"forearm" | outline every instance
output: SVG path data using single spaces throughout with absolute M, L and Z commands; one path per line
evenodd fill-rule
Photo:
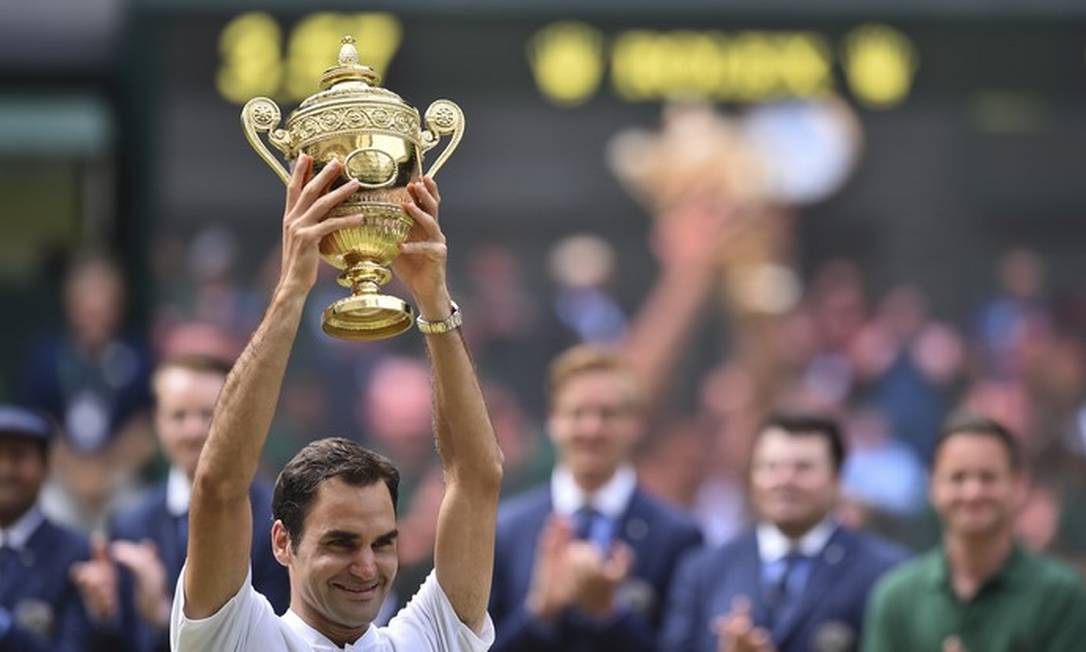
M 712 287 L 715 268 L 686 270 L 667 270 L 653 287 L 632 321 L 622 344 L 622 351 L 643 385 L 645 397 L 658 397 L 660 388 L 671 376 L 674 365 L 681 359 L 684 347 Z
M 426 340 L 432 367 L 434 399 L 434 421 L 438 451 L 442 461 L 447 483 L 478 488 L 483 494 L 492 494 L 496 500 L 499 491 L 502 473 L 502 457 L 474 368 L 460 331 L 427 336 Z
M 426 337 L 434 376 L 434 418 L 438 449 L 445 473 L 446 488 L 439 515 L 434 554 L 437 578 L 461 621 L 479 632 L 484 620 L 491 586 L 497 507 L 502 477 L 501 456 L 479 384 L 461 334 L 457 331 Z
M 305 292 L 286 286 L 277 289 L 263 320 L 229 374 L 217 403 L 207 442 L 201 454 L 196 474 L 193 500 L 223 496 L 247 501 L 249 488 L 257 470 L 262 450 L 273 419 L 283 378 L 304 307 Z
M 194 482 L 189 514 L 190 530 L 186 568 L 184 573 L 185 613 L 189 618 L 203 618 L 215 613 L 238 591 L 244 582 L 249 568 L 253 519 L 248 494 L 278 399 L 280 386 L 301 316 L 305 293 L 280 289 L 276 293 L 264 319 L 231 372 L 219 398 L 209 436 L 201 455 Z

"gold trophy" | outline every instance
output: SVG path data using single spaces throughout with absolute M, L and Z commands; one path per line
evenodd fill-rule
M 322 328 L 328 334 L 342 339 L 367 340 L 390 337 L 410 328 L 414 312 L 409 304 L 400 298 L 380 293 L 380 288 L 391 279 L 390 266 L 413 223 L 400 204 L 411 200 L 405 186 L 421 177 L 421 155 L 436 146 L 443 135 L 451 138 L 425 174 L 434 176 L 461 141 L 465 126 L 464 113 L 454 102 L 442 99 L 431 103 L 425 114 L 426 129 L 421 129 L 419 112 L 394 93 L 379 86 L 380 78 L 370 66 L 360 64 L 352 36 L 343 37 L 337 65 L 328 68 L 320 78 L 320 91 L 304 100 L 287 120 L 285 129 L 279 127 L 282 112 L 273 100 L 263 97 L 252 98 L 243 108 L 240 120 L 249 143 L 286 185 L 289 173 L 258 136 L 267 132 L 269 142 L 291 162 L 303 153 L 313 158 L 314 174 L 334 159 L 342 161 L 344 171 L 333 187 L 355 178 L 362 188 L 337 207 L 329 217 L 357 214 L 364 215 L 362 224 L 338 230 L 320 241 L 321 258 L 342 271 L 338 278 L 340 284 L 351 289 L 351 295 L 333 303 L 322 314 Z

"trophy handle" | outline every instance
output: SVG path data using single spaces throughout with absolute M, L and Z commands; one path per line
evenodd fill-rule
M 422 152 L 426 152 L 436 146 L 441 136 L 451 135 L 451 139 L 427 171 L 426 176 L 433 177 L 439 170 L 461 141 L 465 127 L 465 118 L 463 112 L 457 104 L 449 100 L 441 99 L 433 102 L 425 112 L 425 121 L 428 128 L 421 133 L 421 142 Z
M 256 97 L 245 103 L 241 113 L 241 121 L 245 135 L 249 143 L 261 158 L 266 162 L 285 184 L 289 184 L 290 174 L 281 162 L 276 158 L 259 137 L 259 133 L 267 131 L 269 141 L 283 154 L 290 157 L 293 149 L 289 132 L 277 128 L 281 118 L 280 109 L 274 101 L 265 97 Z

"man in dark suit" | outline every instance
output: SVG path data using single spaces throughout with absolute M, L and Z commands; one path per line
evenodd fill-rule
M 93 630 L 69 576 L 69 569 L 74 562 L 88 558 L 88 544 L 83 536 L 55 525 L 45 518 L 37 505 L 39 493 L 48 475 L 48 447 L 54 428 L 48 420 L 36 413 L 12 406 L 0 405 L 0 652 L 80 652 L 90 648 Z
M 832 420 L 810 415 L 780 415 L 771 417 L 756 435 L 750 470 L 751 497 L 760 520 L 753 529 L 720 548 L 698 552 L 685 561 L 677 577 L 662 632 L 661 649 L 671 652 L 844 652 L 858 649 L 866 600 L 871 587 L 882 574 L 906 556 L 904 551 L 875 537 L 846 529 L 835 522 L 832 514 L 839 495 L 839 472 L 845 455 L 840 430 Z
M 700 533 L 691 519 L 640 490 L 630 460 L 631 449 L 643 433 L 642 398 L 634 374 L 617 354 L 583 345 L 564 353 L 551 365 L 549 431 L 557 449 L 559 462 L 548 484 L 507 501 L 499 511 L 494 575 L 490 609 L 496 630 L 495 651 L 538 651 L 587 652 L 595 650 L 653 650 L 664 600 L 680 555 L 700 544 Z
M 113 517 L 110 524 L 110 543 L 95 541 L 93 561 L 78 565 L 73 573 L 94 620 L 115 624 L 132 652 L 164 652 L 169 649 L 168 630 L 171 601 L 185 557 L 188 537 L 188 503 L 197 461 L 206 439 L 215 402 L 231 366 L 215 358 L 194 355 L 173 358 L 160 365 L 153 376 L 156 432 L 171 467 L 166 481 L 153 488 L 138 505 Z M 253 510 L 252 564 L 254 586 L 266 596 L 279 614 L 286 610 L 289 600 L 289 581 L 286 570 L 273 557 L 269 533 L 271 526 L 271 487 L 256 482 L 249 491 Z

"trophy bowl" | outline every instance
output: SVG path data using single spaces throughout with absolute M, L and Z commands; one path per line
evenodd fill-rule
M 313 158 L 314 175 L 334 159 L 343 163 L 343 172 L 332 184 L 333 189 L 354 178 L 361 188 L 331 212 L 328 217 L 362 214 L 362 223 L 333 232 L 320 241 L 321 258 L 341 271 L 337 281 L 352 292 L 323 311 L 322 329 L 337 339 L 368 340 L 388 338 L 410 328 L 414 311 L 405 300 L 379 291 L 392 278 L 390 267 L 414 222 L 401 206 L 412 200 L 406 186 L 421 177 L 422 155 L 437 145 L 442 136 L 449 136 L 448 144 L 425 173 L 434 176 L 461 141 L 465 125 L 464 114 L 455 103 L 445 99 L 433 102 L 424 114 L 426 129 L 421 128 L 419 112 L 393 92 L 379 86 L 380 78 L 372 68 L 360 63 L 353 37 L 343 37 L 337 64 L 327 69 L 320 78 L 320 91 L 304 100 L 280 129 L 281 112 L 275 101 L 265 97 L 252 98 L 242 109 L 241 122 L 249 144 L 286 184 L 291 175 L 260 138 L 260 133 L 291 162 L 303 153 Z

